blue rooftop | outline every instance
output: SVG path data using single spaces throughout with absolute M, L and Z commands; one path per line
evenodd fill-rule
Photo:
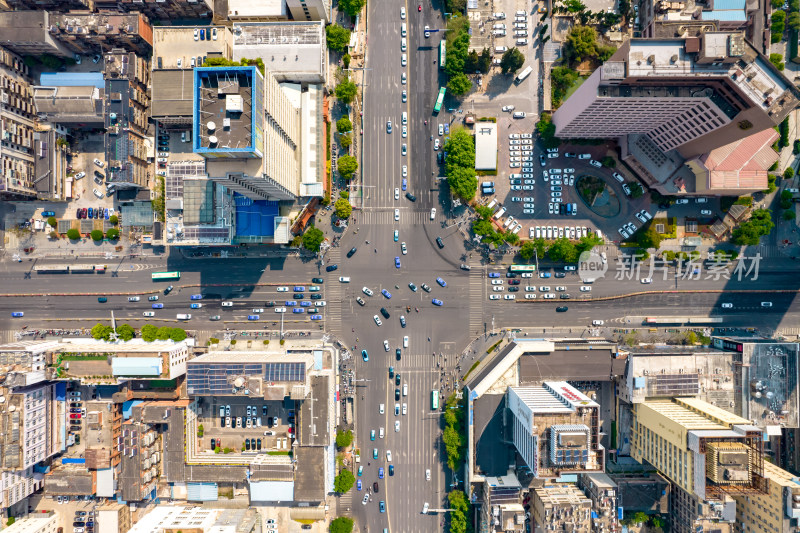
M 81 73 L 77 72 L 58 72 L 54 73 L 42 73 L 40 76 L 40 86 L 69 86 L 73 87 L 88 86 L 94 86 L 100 89 L 105 89 L 105 84 L 102 72 Z
M 274 236 L 274 227 L 275 219 L 279 214 L 279 202 L 274 201 L 254 200 L 235 192 L 234 198 L 236 205 L 236 235 L 244 237 L 270 237 Z

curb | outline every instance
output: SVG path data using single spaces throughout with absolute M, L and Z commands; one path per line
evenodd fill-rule
M 734 290 L 709 289 L 707 290 L 660 291 L 640 291 L 628 294 L 596 297 L 590 297 L 582 299 L 571 299 L 567 300 L 555 299 L 556 302 L 582 303 L 591 302 L 615 300 L 638 296 L 651 295 L 688 294 L 754 294 L 759 293 L 782 294 L 800 294 L 800 289 L 793 290 L 781 289 L 747 290 L 738 289 Z M 525 299 L 515 300 L 515 303 L 524 304 L 549 303 L 555 303 L 548 300 L 540 299 Z
M 129 296 L 153 294 L 158 294 L 162 292 L 162 288 L 153 290 L 130 292 L 114 292 L 70 293 L 12 293 L 0 294 L 0 297 L 31 297 L 44 296 L 48 297 L 65 296 Z M 239 283 L 237 284 L 199 284 L 183 285 L 175 287 L 176 289 L 212 287 L 239 287 L 244 285 Z M 303 285 L 307 285 L 309 282 L 286 282 L 284 283 L 256 283 L 246 284 L 247 286 L 262 287 L 276 286 Z

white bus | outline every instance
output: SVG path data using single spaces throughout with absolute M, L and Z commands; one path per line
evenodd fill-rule
M 519 84 L 527 78 L 532 72 L 532 67 L 528 65 L 521 73 L 517 75 L 517 76 L 514 83 Z

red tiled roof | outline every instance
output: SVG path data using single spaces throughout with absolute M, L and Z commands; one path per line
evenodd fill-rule
M 698 163 L 705 168 L 708 181 L 708 189 L 766 189 L 768 182 L 768 168 L 777 160 L 778 154 L 770 147 L 779 136 L 775 130 L 770 128 L 754 134 L 735 142 L 718 148 L 698 158 Z

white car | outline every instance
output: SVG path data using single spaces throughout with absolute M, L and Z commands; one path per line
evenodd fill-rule
M 405 242 L 401 242 L 401 249 L 402 255 L 407 255 L 408 252 L 407 247 Z
M 374 315 L 373 318 L 373 319 L 378 327 L 382 325 L 382 321 L 380 319 L 378 315 Z
M 399 200 L 400 194 L 400 190 L 399 188 L 395 188 L 394 191 L 394 198 L 395 200 Z
M 439 124 L 438 127 L 438 135 L 440 136 L 444 135 L 444 128 L 443 124 Z
M 514 110 L 516 106 L 512 105 L 502 106 L 502 111 L 506 112 L 510 112 Z
M 409 342 L 409 338 L 408 336 L 404 336 L 403 339 L 403 346 L 404 348 L 408 348 Z
M 493 288 L 492 286 L 492 291 L 495 292 L 503 292 L 504 290 L 504 288 L 500 286 L 494 286 Z
M 724 308 L 728 309 L 733 308 L 733 304 L 731 303 L 723 303 L 722 302 L 721 307 Z
M 289 288 L 285 286 L 281 286 L 276 288 L 277 292 L 288 292 Z
M 405 67 L 406 65 L 407 67 L 407 54 L 403 53 L 401 56 L 401 66 Z
M 388 341 L 389 340 L 384 340 L 383 343 L 384 348 L 386 352 L 389 352 L 390 348 Z
M 500 295 L 495 294 L 491 294 L 490 296 L 489 294 L 489 299 L 492 300 L 498 300 L 500 299 Z
M 440 143 L 438 138 L 434 140 L 434 150 L 437 151 L 438 151 L 439 147 L 440 147 Z
M 387 450 L 386 453 L 387 462 L 392 462 L 392 455 L 390 450 Z
M 436 208 L 434 207 L 435 208 L 431 208 L 430 215 L 430 220 L 434 220 L 436 215 Z
M 401 84 L 405 85 L 407 81 L 406 73 L 404 71 L 401 75 Z
M 504 280 L 500 279 L 492 279 L 491 282 L 492 285 L 502 285 L 504 282 Z
M 131 296 L 133 297 L 128 297 L 128 301 L 131 302 L 138 302 L 140 301 L 140 297 L 138 296 Z
M 403 165 L 402 168 L 402 177 L 406 178 L 408 174 L 408 172 L 407 165 Z
M 151 311 L 147 311 L 149 312 L 143 312 L 143 316 L 146 317 L 154 317 L 155 315 L 155 313 Z
M 372 290 L 365 286 L 365 287 L 362 288 L 362 292 L 368 296 L 372 297 L 374 293 L 373 292 Z
M 581 286 L 580 289 L 581 292 L 591 292 L 592 288 L 591 286 Z
M 520 135 L 518 134 L 509 134 L 509 139 L 519 139 L 520 137 Z M 520 143 L 515 143 L 518 144 Z M 514 144 L 513 142 L 512 144 Z M 513 110 L 513 107 L 512 108 Z
M 100 161 L 99 159 L 95 158 L 93 161 L 95 165 L 96 165 L 101 168 L 105 167 L 104 166 L 104 162 Z
M 405 19 L 406 17 L 406 12 L 405 7 L 401 7 L 400 9 L 400 13 L 401 19 Z
M 640 280 L 642 284 L 651 284 L 652 282 L 652 278 L 643 278 Z
M 559 292 L 563 292 L 566 291 L 566 287 L 564 286 L 557 286 L 556 285 L 555 290 Z
M 603 165 L 599 162 L 595 160 L 591 160 L 589 161 L 590 165 L 591 165 L 597 168 L 601 168 L 602 166 Z
M 284 313 L 286 312 L 286 308 L 284 307 L 277 307 L 279 308 L 275 308 L 275 313 Z
M 407 138 L 407 126 L 402 126 L 401 135 L 403 138 Z
M 515 300 L 516 298 L 517 297 L 513 294 L 506 294 L 505 296 L 504 294 L 504 299 L 507 300 Z
M 536 299 L 537 294 L 525 294 L 525 299 Z
M 604 325 L 604 321 L 602 320 L 593 320 L 592 323 L 593 326 L 600 326 Z
M 403 415 L 407 415 L 407 403 L 403 403 L 402 406 L 402 413 Z M 391 461 L 390 454 L 389 452 L 389 461 Z
M 542 296 L 545 299 L 555 299 L 556 297 L 557 296 L 553 293 L 547 293 Z
M 551 289 L 551 287 L 549 286 L 540 286 L 539 288 L 540 292 L 549 292 Z
M 394 425 L 395 431 L 395 432 L 399 432 L 400 430 L 400 422 L 401 421 L 397 420 Z
M 394 212 L 394 219 L 395 221 L 399 221 L 400 216 L 400 212 L 399 209 L 395 209 Z M 399 194 L 398 197 L 399 199 Z

